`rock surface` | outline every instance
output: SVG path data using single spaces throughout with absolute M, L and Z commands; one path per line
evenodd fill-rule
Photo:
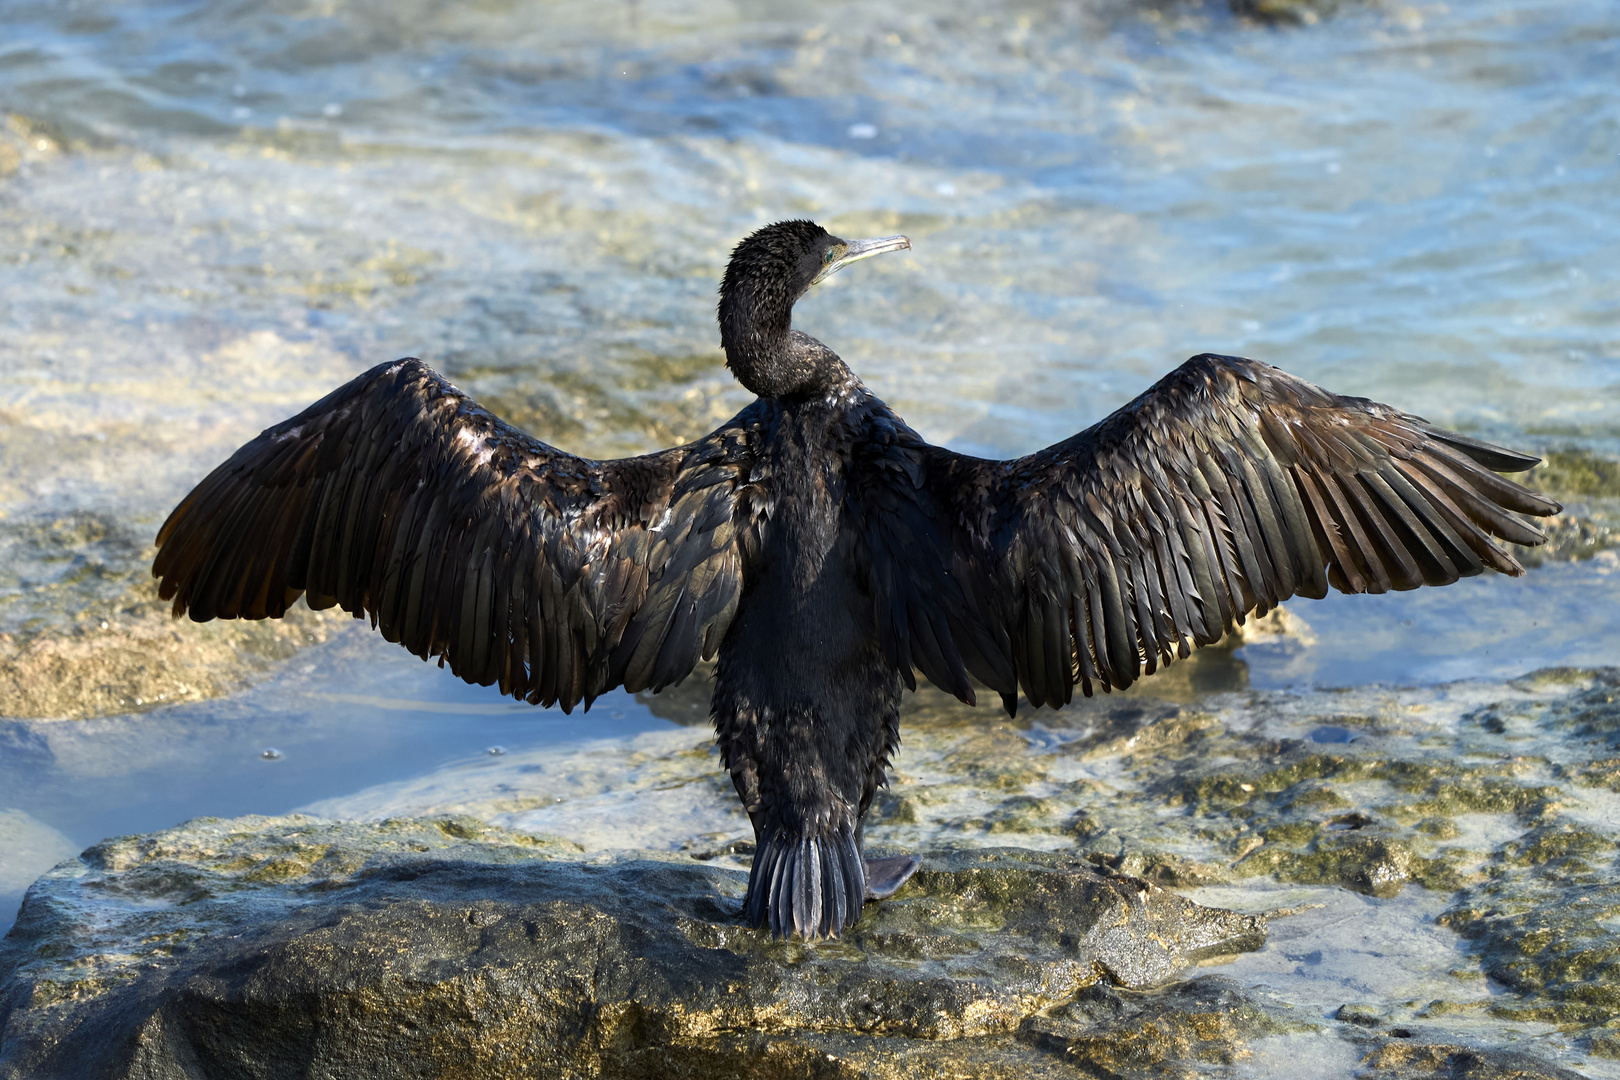
M 1100 867 L 1184 891 L 1200 902 L 1254 913 L 1287 907 L 1294 913 L 1272 921 L 1274 945 L 1225 969 L 1245 985 L 1267 985 L 1351 1052 L 1343 1071 L 1381 1045 L 1466 1047 L 1483 1056 L 1527 1045 L 1596 1076 L 1620 1077 L 1620 965 L 1612 927 L 1620 916 L 1620 772 L 1620 670 L 1550 669 L 1510 682 L 1470 682 L 1407 690 L 1374 687 L 1304 694 L 1241 692 L 1176 701 L 1135 692 L 1008 720 L 965 709 L 926 689 L 908 701 L 901 752 L 867 833 L 870 841 L 908 850 L 1007 846 L 1083 856 Z M 319 805 L 325 815 L 362 818 L 458 812 L 524 832 L 562 834 L 596 852 L 622 845 L 690 852 L 723 864 L 746 866 L 748 829 L 703 730 L 473 762 Z M 702 685 L 659 696 L 661 711 L 698 718 Z M 1361 1004 L 1376 1026 L 1348 1019 Z M 1203 649 L 1186 668 L 1215 656 Z
M 1172 1077 L 1227 1074 L 1389 1077 L 1620 1077 L 1620 964 L 1611 928 L 1620 917 L 1620 670 L 1548 669 L 1515 681 L 1306 693 L 1206 692 L 1221 674 L 1219 650 L 1203 650 L 1165 697 L 1134 693 L 1006 719 L 923 692 L 908 700 L 903 748 L 867 832 L 873 846 L 926 852 L 928 871 L 840 942 L 813 947 L 767 943 L 736 924 L 751 835 L 702 725 L 702 681 L 654 699 L 661 714 L 697 724 L 624 738 L 484 756 L 319 805 L 317 817 L 209 821 L 99 845 L 41 880 L 0 954 L 0 1076 L 559 1075 Z M 1268 943 L 1191 982 L 1181 966 L 1259 944 L 1259 914 L 1269 922 Z M 1302 630 L 1278 624 L 1283 647 Z
M 1260 947 L 1266 920 L 1202 907 L 1140 880 L 1098 869 L 1077 857 L 1007 849 L 934 854 L 895 900 L 868 906 L 864 919 L 837 943 L 773 943 L 739 924 L 744 874 L 685 856 L 644 852 L 590 862 L 570 842 L 491 827 L 469 817 L 356 824 L 297 817 L 195 821 L 160 834 L 107 841 L 51 872 L 34 887 L 0 953 L 0 1075 L 9 1078 L 311 1076 L 879 1076 L 913 1074 L 917 1055 L 960 1074 L 1041 1069 L 1102 1047 L 1118 1057 L 1116 1029 L 1144 1030 L 1137 1013 L 1164 1014 L 1163 1004 L 1122 1008 L 1115 987 L 1141 992 L 1170 981 L 1190 964 Z M 1232 1037 L 1280 1029 L 1234 987 L 1211 990 Z M 1184 1035 L 1153 1043 L 1156 1061 L 1195 1060 L 1198 1041 Z

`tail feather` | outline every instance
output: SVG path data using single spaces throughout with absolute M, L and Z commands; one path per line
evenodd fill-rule
M 846 823 L 814 836 L 798 837 L 780 829 L 762 837 L 753 862 L 744 909 L 750 927 L 769 928 L 773 938 L 796 936 L 807 939 L 838 936 L 842 930 L 858 921 L 865 901 L 866 884 L 864 864 L 850 826 Z

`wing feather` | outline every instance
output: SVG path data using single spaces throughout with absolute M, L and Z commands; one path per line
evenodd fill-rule
M 1322 597 L 1329 590 L 1376 593 L 1449 583 L 1488 569 L 1519 575 L 1524 569 L 1497 541 L 1534 546 L 1545 537 L 1520 515 L 1547 516 L 1559 506 L 1493 472 L 1528 468 L 1536 459 L 1464 436 L 1366 399 L 1337 396 L 1252 360 L 1207 354 L 1192 359 L 1137 399 L 1087 431 L 1023 459 L 987 462 L 928 445 L 892 416 L 873 433 L 859 504 L 881 639 L 896 664 L 908 671 L 930 626 L 972 643 L 945 673 L 948 690 L 971 675 L 995 689 L 1011 709 L 1021 688 L 1032 704 L 1063 704 L 1074 686 L 1120 688 L 1292 596 Z
M 596 462 L 566 454 L 523 434 L 482 409 L 418 360 L 380 365 L 244 446 L 181 501 L 159 532 L 154 571 L 163 598 L 194 619 L 278 617 L 302 593 L 313 607 L 340 605 L 423 658 L 437 658 L 460 677 L 530 701 L 571 707 L 621 683 L 658 688 L 683 678 L 702 655 L 713 655 L 736 610 L 742 586 L 746 537 L 755 513 L 740 495 L 771 406 L 761 401 L 698 443 L 638 458 Z

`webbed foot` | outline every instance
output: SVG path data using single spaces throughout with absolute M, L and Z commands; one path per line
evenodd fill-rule
M 887 899 L 896 893 L 920 868 L 920 858 L 912 854 L 898 856 L 869 858 L 863 858 L 866 880 L 865 899 Z

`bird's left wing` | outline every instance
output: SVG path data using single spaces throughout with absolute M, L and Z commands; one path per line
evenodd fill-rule
M 987 462 L 928 445 L 898 422 L 871 426 L 855 484 L 879 634 L 893 661 L 908 675 L 914 665 L 939 686 L 971 701 L 967 672 L 999 692 L 1011 711 L 1020 687 L 1034 705 L 1067 703 L 1074 687 L 1122 688 L 1192 648 L 1216 641 L 1251 612 L 1264 612 L 1290 596 L 1401 590 L 1449 582 L 1490 569 L 1518 575 L 1523 568 L 1495 539 L 1533 546 L 1544 536 L 1515 514 L 1556 514 L 1557 504 L 1500 477 L 1493 470 L 1522 471 L 1536 460 L 1434 426 L 1368 399 L 1340 397 L 1253 360 L 1207 354 L 1194 357 L 1141 396 L 1090 429 L 1024 459 Z
M 280 617 L 302 592 L 315 609 L 339 604 L 423 658 L 437 657 L 461 678 L 540 704 L 589 702 L 611 686 L 657 689 L 685 677 L 700 656 L 711 657 L 729 626 L 742 590 L 743 537 L 754 513 L 748 477 L 760 402 L 697 443 L 637 458 L 594 462 L 550 447 L 494 417 L 418 360 L 409 359 L 377 367 L 245 445 L 186 496 L 161 528 L 153 569 L 163 598 L 195 620 Z

